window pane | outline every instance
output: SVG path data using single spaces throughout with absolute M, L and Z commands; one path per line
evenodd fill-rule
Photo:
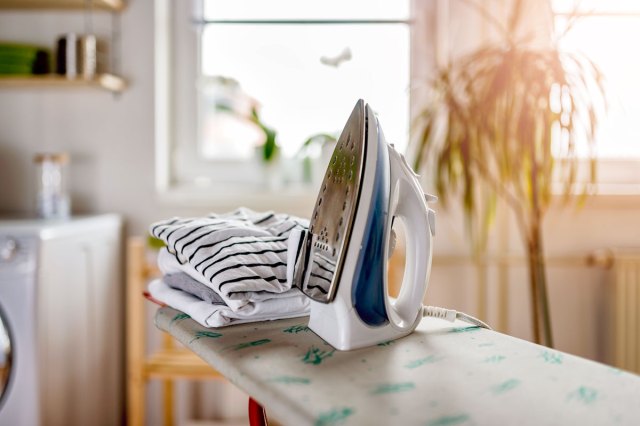
M 640 2 L 637 0 L 553 0 L 552 4 L 554 12 L 559 13 L 570 13 L 577 9 L 579 11 L 583 13 L 617 13 L 640 12 Z
M 602 16 L 603 17 L 581 17 L 563 40 L 563 49 L 581 52 L 594 61 L 604 73 L 609 105 L 608 113 L 601 125 L 598 137 L 598 155 L 602 157 L 617 157 L 640 156 L 640 86 L 640 58 L 629 47 L 634 46 L 635 40 L 640 40 L 640 17 Z M 561 29 L 565 22 L 563 18 L 558 18 L 558 24 Z
M 263 123 L 276 130 L 285 155 L 293 155 L 307 138 L 318 133 L 339 133 L 356 101 L 361 98 L 370 103 L 379 115 L 387 140 L 404 148 L 408 133 L 409 29 L 404 24 L 361 25 L 243 25 L 207 25 L 202 36 L 201 131 L 202 154 L 210 158 L 246 158 L 252 154 L 253 147 L 259 140 L 261 134 L 239 117 L 247 114 L 248 99 L 255 99 L 260 105 L 260 117 Z M 229 93 L 236 93 L 233 109 L 244 112 L 230 114 L 225 111 L 230 98 Z M 237 81 L 243 91 L 234 91 L 233 84 L 220 86 L 221 77 Z M 219 137 L 217 132 L 223 126 L 227 135 Z M 226 115 L 225 127 L 220 123 L 222 115 Z
M 204 0 L 203 8 L 204 12 L 204 18 L 209 20 L 228 19 L 339 19 L 409 19 L 409 2 L 405 0 L 333 0 L 311 1 L 289 0 L 245 0 L 241 1 L 235 0 Z

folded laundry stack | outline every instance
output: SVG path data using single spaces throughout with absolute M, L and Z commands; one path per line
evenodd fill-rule
M 292 288 L 293 269 L 301 233 L 308 228 L 308 221 L 288 215 L 270 212 L 259 213 L 243 207 L 233 212 L 225 214 L 214 214 L 200 218 L 174 218 L 152 224 L 150 231 L 152 236 L 163 241 L 166 246 L 158 254 L 158 265 L 164 277 L 150 282 L 149 291 L 152 297 L 191 316 L 194 320 L 207 327 L 219 327 L 239 323 L 286 318 L 309 315 L 309 300 L 296 288 Z
M 11 43 L 4 43 L 0 42 L 0 75 L 20 75 L 45 74 L 50 72 L 50 59 L 49 54 L 46 49 L 31 45 Z

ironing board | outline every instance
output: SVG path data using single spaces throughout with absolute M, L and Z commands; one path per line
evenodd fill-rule
M 175 337 L 265 407 L 269 416 L 285 425 L 419 425 L 436 426 L 498 424 L 581 424 L 640 425 L 640 376 L 495 332 L 474 327 L 462 322 L 450 323 L 426 317 L 413 335 L 365 349 L 343 352 L 336 351 L 307 328 L 307 318 L 263 322 L 216 329 L 203 328 L 185 314 L 168 307 L 162 307 L 156 313 L 156 326 Z

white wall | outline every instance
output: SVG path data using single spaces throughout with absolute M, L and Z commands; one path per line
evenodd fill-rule
M 631 248 L 640 253 L 640 224 L 637 219 L 640 206 L 640 196 L 603 196 L 590 198 L 582 208 L 574 206 L 563 207 L 559 201 L 547 215 L 544 230 L 550 306 L 556 347 L 561 350 L 603 362 L 612 362 L 612 329 L 615 312 L 614 302 L 613 271 L 587 265 L 586 258 L 592 251 L 607 248 Z M 477 272 L 472 262 L 460 262 L 455 260 L 469 251 L 465 238 L 466 232 L 462 219 L 454 218 L 440 211 L 435 247 L 436 258 L 433 269 L 427 299 L 430 304 L 446 306 L 474 314 L 478 313 L 478 291 Z M 531 339 L 529 292 L 527 271 L 521 239 L 515 224 L 509 220 L 509 212 L 502 210 L 490 239 L 490 252 L 515 259 L 505 268 L 509 302 L 507 327 L 500 330 L 524 339 Z M 495 261 L 487 269 L 487 321 L 499 328 L 497 298 L 500 267 Z M 445 262 L 443 258 L 453 257 L 455 261 Z M 501 248 L 501 237 L 506 241 Z
M 48 89 L 0 89 L 0 180 L 2 187 L 0 194 L 0 211 L 25 213 L 33 211 L 35 194 L 34 169 L 31 160 L 34 153 L 44 151 L 68 151 L 71 155 L 71 190 L 74 210 L 78 212 L 116 212 L 124 214 L 130 233 L 142 233 L 150 222 L 172 215 L 201 213 L 211 209 L 205 208 L 196 209 L 174 205 L 164 205 L 158 201 L 154 190 L 153 83 L 153 1 L 131 0 L 121 16 L 122 40 L 121 73 L 130 81 L 130 86 L 124 93 L 115 97 L 104 91 L 85 88 L 69 89 L 52 88 Z M 20 41 L 52 46 L 56 37 L 65 31 L 83 32 L 83 12 L 50 12 L 36 11 L 32 12 L 0 12 L 0 40 Z M 101 14 L 94 19 L 97 34 L 109 35 L 110 15 Z
M 121 72 L 129 81 L 130 87 L 118 97 L 101 90 L 85 88 L 64 89 L 0 88 L 0 214 L 32 214 L 35 206 L 35 169 L 32 163 L 33 153 L 45 151 L 65 151 L 71 154 L 70 177 L 73 208 L 75 212 L 115 212 L 124 216 L 129 234 L 143 234 L 152 221 L 175 215 L 196 215 L 217 209 L 214 205 L 197 208 L 159 202 L 154 190 L 154 101 L 153 0 L 131 0 L 120 17 L 122 47 Z M 1 12 L 0 17 L 0 40 L 31 43 L 52 47 L 56 38 L 64 32 L 84 32 L 83 13 L 70 11 Z M 158 386 L 153 384 L 149 400 L 153 401 L 147 424 L 160 424 Z M 96 33 L 104 38 L 109 36 L 111 17 L 106 12 L 94 17 Z M 184 418 L 195 404 L 183 402 L 178 409 L 178 417 Z M 242 400 L 241 413 L 246 408 Z

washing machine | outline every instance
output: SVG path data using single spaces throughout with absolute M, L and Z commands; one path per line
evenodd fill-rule
M 0 406 L 0 424 L 39 425 L 38 410 L 27 409 L 26 402 L 30 400 L 38 407 L 38 396 L 34 391 L 37 387 L 36 328 L 36 262 L 38 247 L 38 239 L 36 235 L 10 235 L 0 231 L 0 337 L 1 341 Z
M 122 351 L 122 313 L 123 289 L 120 265 L 122 220 L 116 215 L 100 215 L 52 221 L 40 220 L 0 220 L 0 425 L 22 426 L 101 424 L 121 424 L 123 414 Z

